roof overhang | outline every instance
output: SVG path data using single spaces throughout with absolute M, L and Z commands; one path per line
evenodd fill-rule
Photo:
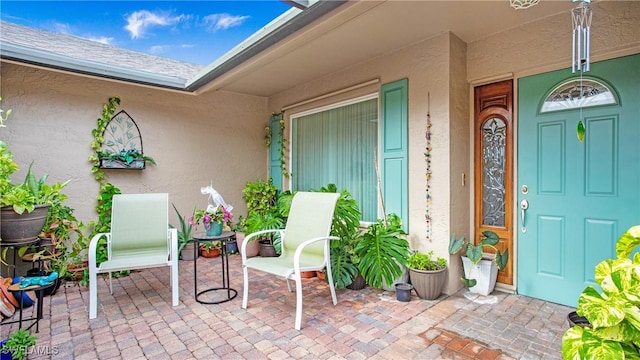
M 136 70 L 134 69 L 70 57 L 30 48 L 23 46 L 0 41 L 0 57 L 7 61 L 79 74 L 144 85 L 176 90 L 185 91 L 185 87 L 186 79 Z
M 358 1 L 332 0 L 285 0 L 296 3 L 296 7 L 289 10 L 201 71 L 191 79 L 183 79 L 68 57 L 30 49 L 24 45 L 0 44 L 0 56 L 5 60 L 87 75 L 195 93 L 221 90 L 268 97 L 293 87 L 409 46 L 450 31 L 465 42 L 470 43 L 500 32 L 519 27 L 523 24 L 565 12 L 570 25 L 570 10 L 576 5 L 569 0 L 544 0 L 527 10 L 516 10 L 510 6 L 508 0 L 437 1 L 368 0 Z

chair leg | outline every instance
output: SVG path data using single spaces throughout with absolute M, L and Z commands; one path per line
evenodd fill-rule
M 177 259 L 175 260 L 171 266 L 171 278 L 172 300 L 172 305 L 174 306 L 178 306 L 179 304 L 179 283 L 178 264 Z
M 300 331 L 301 327 L 302 307 L 302 283 L 300 274 L 299 272 L 295 275 L 296 289 L 296 308 L 295 329 Z
M 328 282 L 330 290 L 332 296 L 332 300 L 334 305 L 337 305 L 337 298 L 336 294 L 333 280 L 332 276 L 330 264 L 327 267 L 327 272 Z
M 243 309 L 247 309 L 248 299 L 248 288 L 249 284 L 248 273 L 248 268 L 245 266 L 243 266 L 243 275 L 244 279 L 243 294 L 242 307 Z
M 112 272 L 109 272 L 109 282 L 110 294 L 113 295 L 112 278 Z
M 97 269 L 90 264 L 89 273 L 90 300 L 89 319 L 95 319 L 97 316 Z

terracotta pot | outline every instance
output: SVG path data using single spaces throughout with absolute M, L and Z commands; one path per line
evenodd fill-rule
M 73 280 L 78 281 L 82 280 L 84 271 L 88 266 L 88 261 L 83 261 L 82 263 L 78 263 L 70 264 L 67 265 L 67 269 L 69 273 L 68 277 L 72 279 Z
M 200 251 L 201 256 L 208 258 L 214 258 L 220 256 L 220 249 L 218 248 L 212 248 L 206 249 L 202 247 L 201 246 Z
M 326 275 L 324 271 L 316 271 L 316 275 L 321 281 L 325 281 L 326 279 Z
M 316 271 L 302 271 L 301 274 L 301 278 L 311 278 L 316 276 Z
M 180 259 L 183 260 L 190 261 L 194 260 L 194 246 L 193 242 L 188 242 L 180 252 Z
M 253 241 L 249 243 L 248 243 L 246 247 L 246 254 L 247 258 L 254 257 L 258 255 L 260 250 L 260 246 L 258 241 Z M 242 246 L 244 242 L 245 238 L 245 234 L 241 232 L 236 232 L 236 239 L 238 248 L 241 253 L 242 251 Z

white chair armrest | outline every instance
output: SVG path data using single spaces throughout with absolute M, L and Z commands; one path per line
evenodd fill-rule
M 102 237 L 106 237 L 106 238 L 108 242 L 110 241 L 111 233 L 99 233 L 95 235 L 94 236 L 89 243 L 88 254 L 88 260 L 90 268 L 96 268 L 97 264 L 96 262 L 97 260 L 96 255 L 98 242 Z
M 285 237 L 284 236 L 285 229 L 269 229 L 267 230 L 263 230 L 252 233 L 246 236 L 242 244 L 240 251 L 242 259 L 242 264 L 244 265 L 247 259 L 246 254 L 246 248 L 248 243 L 254 238 L 258 236 L 270 233 L 279 232 L 281 237 Z
M 294 273 L 300 273 L 300 257 L 305 247 L 311 244 L 319 241 L 334 240 L 338 240 L 341 238 L 334 236 L 329 236 L 325 237 L 321 237 L 312 239 L 305 241 L 298 246 L 294 254 Z M 330 258 L 327 253 L 326 256 L 327 261 L 330 261 Z M 325 252 L 327 249 L 325 245 Z

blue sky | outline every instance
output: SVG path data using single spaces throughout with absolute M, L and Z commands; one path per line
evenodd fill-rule
M 279 0 L 246 1 L 46 1 L 2 0 L 0 4 L 0 18 L 5 21 L 48 31 L 60 32 L 132 50 L 202 65 L 207 65 L 283 13 L 292 7 Z

